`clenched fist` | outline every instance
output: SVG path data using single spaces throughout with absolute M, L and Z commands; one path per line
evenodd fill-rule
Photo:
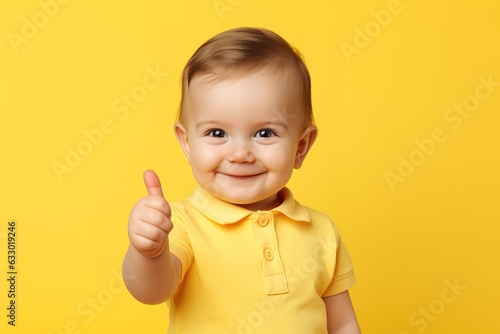
M 149 170 L 144 173 L 144 181 L 149 195 L 139 200 L 132 210 L 129 219 L 128 228 L 128 232 L 130 243 L 139 253 L 148 258 L 154 258 L 162 254 L 168 246 L 168 233 L 172 230 L 173 226 L 170 219 L 171 215 L 170 207 L 163 195 L 160 181 L 157 175 L 153 171 Z

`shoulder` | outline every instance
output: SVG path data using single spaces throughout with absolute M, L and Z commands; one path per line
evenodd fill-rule
M 341 239 L 339 231 L 330 216 L 324 212 L 314 208 L 304 205 L 295 199 L 293 200 L 296 211 L 305 213 L 303 215 L 308 217 L 306 224 L 300 224 L 302 232 L 306 233 L 312 237 L 316 238 L 314 242 L 322 247 L 323 250 L 328 250 L 327 254 L 334 254 L 341 244 Z M 289 200 L 294 197 L 288 188 L 286 194 Z
M 170 207 L 171 209 L 172 215 L 175 215 L 181 217 L 187 214 L 190 210 L 189 206 L 190 206 L 189 202 L 186 200 L 179 200 L 177 201 L 169 202 Z
M 329 215 L 324 212 L 318 210 L 301 204 L 297 201 L 297 205 L 301 206 L 304 210 L 308 213 L 311 225 L 317 228 L 324 229 L 328 230 L 338 235 L 338 231 L 336 226 L 332 219 L 331 219 Z

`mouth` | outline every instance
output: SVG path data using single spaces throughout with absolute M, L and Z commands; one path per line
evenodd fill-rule
M 241 180 L 249 180 L 257 177 L 264 174 L 264 172 L 260 173 L 252 174 L 231 174 L 220 172 L 219 173 L 221 174 L 232 179 Z

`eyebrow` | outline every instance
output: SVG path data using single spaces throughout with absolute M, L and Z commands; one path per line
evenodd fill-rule
M 275 126 L 280 127 L 285 129 L 288 127 L 286 123 L 280 120 L 276 120 L 272 121 L 268 121 L 260 123 L 258 127 Z
M 203 121 L 196 124 L 196 129 L 200 129 L 198 128 L 203 127 L 209 125 L 219 125 L 220 123 L 213 121 Z

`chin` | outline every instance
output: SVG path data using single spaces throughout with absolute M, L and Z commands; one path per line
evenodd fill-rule
M 220 196 L 219 198 L 229 203 L 237 205 L 246 205 L 253 204 L 260 201 L 259 199 L 244 197 L 243 198 L 241 197 L 230 196 L 226 197 L 224 196 Z

